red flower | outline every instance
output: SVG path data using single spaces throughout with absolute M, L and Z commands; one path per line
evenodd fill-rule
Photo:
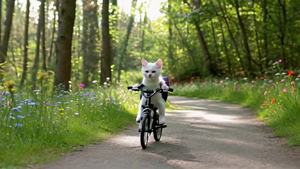
M 295 72 L 291 70 L 288 70 L 288 76 L 294 76 L 295 74 Z
M 271 103 L 274 104 L 276 103 L 276 99 L 274 98 L 272 98 Z

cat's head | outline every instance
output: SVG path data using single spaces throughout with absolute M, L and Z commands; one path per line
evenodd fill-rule
M 152 63 L 147 62 L 145 59 L 142 59 L 141 64 L 142 62 L 142 71 L 144 78 L 151 79 L 155 79 L 159 78 L 160 75 L 162 70 L 162 60 L 160 59 L 159 58 L 156 62 Z

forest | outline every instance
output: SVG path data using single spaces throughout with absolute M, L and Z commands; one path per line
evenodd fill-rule
M 131 6 L 131 12 L 129 16 L 118 8 L 117 1 L 100 2 L 96 0 L 77 1 L 77 2 L 43 0 L 34 2 L 28 1 L 2 1 L 1 2 L 1 12 L 0 19 L 2 23 L 0 31 L 1 39 L 1 79 L 14 80 L 18 86 L 28 85 L 35 89 L 37 74 L 51 73 L 55 86 L 61 84 L 68 90 L 68 81 L 82 82 L 88 85 L 94 80 L 104 83 L 107 77 L 114 81 L 120 81 L 121 73 L 137 67 L 141 58 L 152 59 L 163 58 L 165 73 L 177 80 L 184 80 L 193 77 L 262 77 L 272 75 L 280 70 L 296 70 L 299 66 L 299 12 L 299 2 L 295 0 L 262 1 L 216 0 L 206 0 L 182 1 L 170 0 L 163 3 L 160 9 L 164 16 L 153 21 L 148 19 L 145 8 L 148 2 L 133 0 Z M 31 12 L 32 6 L 39 8 Z
M 151 13 L 147 8 L 151 2 L 150 0 L 131 0 L 129 14 L 120 9 L 119 0 L 0 0 L 0 149 L 4 151 L 0 157 L 0 166 L 13 166 L 44 161 L 46 157 L 36 158 L 43 149 L 59 152 L 61 147 L 68 149 L 75 145 L 87 144 L 107 132 L 104 128 L 112 128 L 110 132 L 118 132 L 121 127 L 131 122 L 136 104 L 136 96 L 127 96 L 126 85 L 140 83 L 142 76 L 139 72 L 142 58 L 155 62 L 160 57 L 163 61 L 163 75 L 171 77 L 171 82 L 178 85 L 177 95 L 191 96 L 198 94 L 197 97 L 228 100 L 228 97 L 220 98 L 229 91 L 233 91 L 230 96 L 245 91 L 253 93 L 242 93 L 241 97 L 230 100 L 236 103 L 251 96 L 258 102 L 245 104 L 259 111 L 266 103 L 280 107 L 286 103 L 295 107 L 282 110 L 295 112 L 300 109 L 295 100 L 299 99 L 300 61 L 300 0 L 165 0 L 161 2 L 159 11 L 162 15 L 155 19 L 150 19 Z M 299 145 L 300 135 L 289 131 L 299 129 L 299 115 L 279 124 L 292 121 L 295 125 L 288 129 L 278 130 L 277 135 L 292 136 L 291 144 Z M 268 124 L 277 126 L 277 121 L 269 120 L 269 114 L 265 112 L 260 115 Z M 110 115 L 119 111 L 124 113 L 112 123 Z M 291 95 L 281 102 L 282 90 Z M 28 160 L 21 152 L 27 152 L 35 157 Z M 226 93 L 218 92 L 212 90 L 223 88 Z M 104 122 L 100 128 L 96 124 L 99 120 Z M 198 88 L 207 89 L 208 93 L 204 93 Z M 86 139 L 78 138 L 83 132 Z M 99 131 L 89 132 L 93 129 L 99 129 Z M 22 160 L 13 160 L 17 156 Z

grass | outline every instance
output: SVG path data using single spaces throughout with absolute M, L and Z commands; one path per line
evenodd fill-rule
M 247 107 L 249 107 L 258 112 L 257 116 L 274 129 L 275 134 L 278 136 L 288 137 L 288 145 L 300 145 L 300 105 L 299 101 L 300 95 L 300 82 L 299 78 L 290 77 L 286 75 L 280 75 L 272 80 L 262 80 L 248 81 L 247 79 L 239 80 L 228 80 L 230 79 L 192 83 L 188 84 L 176 85 L 175 95 L 199 98 L 215 99 L 233 103 L 237 103 Z
M 88 89 L 82 89 L 75 92 L 56 94 L 58 95 L 52 95 L 45 89 L 41 85 L 41 90 L 37 90 L 33 92 L 26 90 L 17 92 L 13 90 L 13 86 L 9 86 L 5 83 L 5 88 L 1 87 L 3 92 L 0 92 L 0 152 L 0 168 L 17 168 L 32 164 L 35 164 L 55 159 L 61 154 L 91 143 L 100 141 L 121 130 L 134 122 L 134 113 L 137 106 L 138 96 L 127 93 L 125 86 L 115 87 L 102 87 L 95 85 Z

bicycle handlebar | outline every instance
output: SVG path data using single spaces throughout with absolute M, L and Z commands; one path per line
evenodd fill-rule
M 154 94 L 158 92 L 163 92 L 164 90 L 160 88 L 155 90 L 151 90 L 145 89 L 147 90 L 139 88 L 131 86 L 128 86 L 127 88 L 128 90 L 137 91 L 142 91 L 144 93 L 153 93 Z M 169 92 L 173 92 L 174 91 L 173 88 L 170 88 L 166 91 Z

